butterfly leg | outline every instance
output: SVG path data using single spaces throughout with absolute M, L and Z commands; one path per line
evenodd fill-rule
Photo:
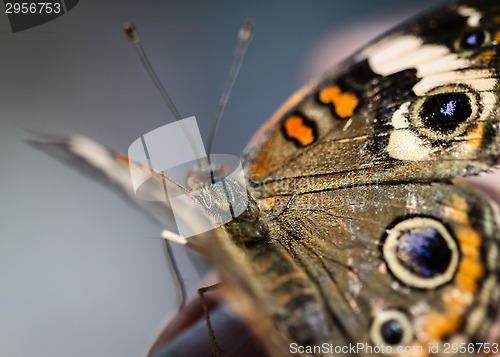
M 186 304 L 187 298 L 187 294 L 185 285 L 174 255 L 172 249 L 171 245 L 170 240 L 165 239 L 164 242 L 165 252 L 169 267 L 176 286 L 178 295 L 179 305 L 178 309 L 181 310 Z
M 166 252 L 169 260 L 173 276 L 175 277 L 177 284 L 181 293 L 181 299 L 180 310 L 185 305 L 186 295 L 185 288 L 173 256 L 169 242 L 174 242 L 183 245 L 187 245 L 187 240 L 179 235 L 169 230 L 163 230 L 161 234 L 162 237 L 165 241 Z M 219 357 L 220 353 L 220 350 L 217 344 L 211 321 L 208 307 L 205 295 L 207 292 L 215 290 L 221 287 L 222 283 L 217 283 L 209 286 L 198 288 L 198 294 L 199 294 L 204 316 L 206 323 L 212 349 L 215 357 Z
M 215 357 L 219 357 L 220 351 L 216 341 L 215 336 L 211 322 L 207 303 L 205 298 L 205 294 L 210 291 L 216 290 L 222 286 L 222 283 L 217 283 L 212 285 L 204 287 L 198 289 L 198 294 L 199 294 L 208 331 L 211 345 Z
M 167 230 L 163 230 L 161 233 L 161 236 L 165 243 L 165 251 L 171 272 L 173 278 L 174 278 L 177 289 L 179 296 L 179 310 L 185 306 L 187 298 L 186 288 L 181 275 L 177 264 L 171 248 L 170 242 L 174 242 L 182 245 L 186 245 L 187 240 L 179 235 L 171 231 Z
M 182 245 L 186 245 L 187 243 L 187 239 L 182 237 L 179 235 L 169 230 L 164 230 L 161 232 L 161 236 L 164 240 L 169 241 Z

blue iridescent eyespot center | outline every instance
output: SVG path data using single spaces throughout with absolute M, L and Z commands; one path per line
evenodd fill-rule
M 445 133 L 453 131 L 462 123 L 466 121 L 472 114 L 472 107 L 468 95 L 464 93 L 443 93 L 430 96 L 424 102 L 420 111 L 420 116 L 423 123 L 426 127 L 438 132 Z
M 455 100 L 451 100 L 445 103 L 444 103 L 440 110 L 440 113 L 446 116 L 452 116 L 454 113 L 456 109 L 457 105 L 457 101 Z
M 430 228 L 420 228 L 406 231 L 401 233 L 398 246 L 396 250 L 398 259 L 402 265 L 407 267 L 412 272 L 425 278 L 430 278 L 445 272 L 449 266 L 452 258 L 452 252 L 449 247 L 447 242 L 437 229 L 429 227 Z
M 402 340 L 404 335 L 404 331 L 403 327 L 399 321 L 395 319 L 392 319 L 385 322 L 381 325 L 380 332 L 382 337 L 387 344 L 394 345 L 399 344 Z
M 478 48 L 479 47 L 483 45 L 486 39 L 485 33 L 481 30 L 476 30 L 466 34 L 461 40 L 460 43 L 461 48 L 468 49 Z

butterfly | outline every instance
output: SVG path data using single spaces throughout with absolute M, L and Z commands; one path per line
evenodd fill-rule
M 224 190 L 209 185 L 226 176 L 223 169 L 193 175 L 202 179 L 197 190 L 186 188 L 167 177 L 87 139 L 73 137 L 64 143 L 45 144 L 43 148 L 88 170 L 136 199 L 130 183 L 130 170 L 150 176 L 190 202 L 202 208 L 209 216 L 195 215 L 188 208 L 180 213 L 185 223 L 194 225 L 203 220 L 217 220 L 211 212 L 220 212 L 231 197 L 247 198 L 244 212 L 211 231 L 189 239 L 186 244 L 209 257 L 230 286 L 223 293 L 273 357 L 294 354 L 324 356 L 416 355 L 421 356 L 462 355 L 498 353 L 498 344 L 490 340 L 500 302 L 499 265 L 500 234 L 497 205 L 460 179 L 492 169 L 500 159 L 499 80 L 500 4 L 490 0 L 456 1 L 407 23 L 371 43 L 333 69 L 299 90 L 265 123 L 248 145 L 242 158 L 245 183 L 226 179 Z M 153 204 L 136 200 L 161 221 L 173 211 L 168 201 Z M 161 184 L 148 189 L 152 198 L 164 194 Z

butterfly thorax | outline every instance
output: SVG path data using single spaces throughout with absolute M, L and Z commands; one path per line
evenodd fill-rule
M 232 240 L 237 246 L 250 246 L 255 244 L 269 241 L 269 229 L 265 220 L 253 198 L 248 194 L 244 186 L 226 174 L 230 171 L 222 165 L 211 172 L 203 169 L 203 168 L 192 171 L 193 175 L 189 176 L 187 182 L 193 190 L 193 195 L 199 202 L 217 226 L 223 226 L 225 230 L 229 233 Z M 227 213 L 229 212 L 231 216 L 229 221 L 227 221 Z

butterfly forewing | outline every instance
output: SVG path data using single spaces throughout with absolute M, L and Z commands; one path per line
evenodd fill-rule
M 265 197 L 277 194 L 292 194 L 339 187 L 406 180 L 433 180 L 475 174 L 490 167 L 498 161 L 499 154 L 498 63 L 498 50 L 500 6 L 492 1 L 457 2 L 414 21 L 375 42 L 329 73 L 315 81 L 290 99 L 261 130 L 252 141 L 245 154 L 245 166 L 256 196 Z

